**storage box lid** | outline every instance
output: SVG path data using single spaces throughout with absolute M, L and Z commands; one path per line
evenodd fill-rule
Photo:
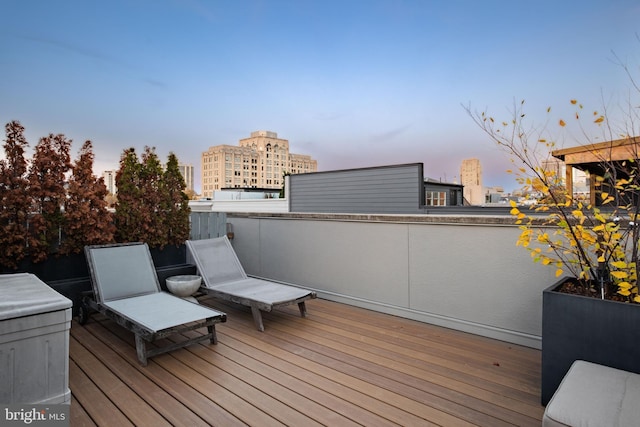
M 0 274 L 0 320 L 15 318 L 66 309 L 72 307 L 72 301 L 57 292 L 39 279 L 35 275 L 28 273 L 18 273 L 16 274 Z

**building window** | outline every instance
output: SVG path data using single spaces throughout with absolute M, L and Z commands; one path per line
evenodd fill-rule
M 429 206 L 446 206 L 446 192 L 428 191 L 426 193 L 426 205 Z

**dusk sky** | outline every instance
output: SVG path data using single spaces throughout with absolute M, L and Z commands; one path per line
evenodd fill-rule
M 518 186 L 507 173 L 509 159 L 484 135 L 465 112 L 463 105 L 507 119 L 514 100 L 525 99 L 532 118 L 551 105 L 558 114 L 570 113 L 569 100 L 576 99 L 593 109 L 624 104 L 631 85 L 615 56 L 637 71 L 640 64 L 640 2 L 636 0 L 436 1 L 358 0 L 240 0 L 236 1 L 198 0 L 0 0 L 0 123 L 18 120 L 24 125 L 31 148 L 48 133 L 62 133 L 73 140 L 72 159 L 87 138 L 93 142 L 96 159 L 95 170 L 117 169 L 122 150 L 134 146 L 139 154 L 145 145 L 155 147 L 163 163 L 171 150 L 181 161 L 196 166 L 196 190 L 200 188 L 200 155 L 211 146 L 223 144 L 235 145 L 255 130 L 268 130 L 289 141 L 291 152 L 312 155 L 321 171 L 418 162 L 425 163 L 425 176 L 450 182 L 457 180 L 462 159 L 478 157 L 484 170 L 484 186 L 503 185 L 508 192 Z

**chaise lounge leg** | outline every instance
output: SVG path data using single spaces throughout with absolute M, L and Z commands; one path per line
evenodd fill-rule
M 299 310 L 301 315 L 301 317 L 306 317 L 306 308 L 304 300 L 303 302 L 298 303 Z
M 137 356 L 139 361 L 142 366 L 147 366 L 147 362 L 146 345 L 143 338 L 136 334 L 135 337 L 136 348 Z
M 256 326 L 259 331 L 264 332 L 264 328 L 263 323 L 262 316 L 259 308 L 252 306 L 251 308 L 254 321 L 254 322 Z
M 215 344 L 217 344 L 217 338 L 216 334 L 215 325 L 210 325 L 206 327 L 210 336 L 210 343 Z

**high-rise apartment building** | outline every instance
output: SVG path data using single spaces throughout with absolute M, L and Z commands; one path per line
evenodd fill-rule
M 284 181 L 284 173 L 298 174 L 317 171 L 317 161 L 306 155 L 289 153 L 289 140 L 278 138 L 277 133 L 268 131 L 256 131 L 248 138 L 239 140 L 239 146 L 221 145 L 213 146 L 203 153 L 201 159 L 201 173 L 202 197 L 213 197 L 214 191 L 226 188 L 281 188 Z
M 484 204 L 485 200 L 482 183 L 482 170 L 479 159 L 475 158 L 470 159 L 463 159 L 460 171 L 460 182 L 464 187 L 463 192 L 464 198 L 470 205 L 480 205 Z
M 106 187 L 110 194 L 116 194 L 117 192 L 116 179 L 116 175 L 117 171 L 113 170 L 108 170 L 103 172 L 102 177 L 104 181 Z
M 183 177 L 186 186 L 186 190 L 194 191 L 194 169 L 193 165 L 189 164 L 179 164 L 178 167 L 180 172 Z

